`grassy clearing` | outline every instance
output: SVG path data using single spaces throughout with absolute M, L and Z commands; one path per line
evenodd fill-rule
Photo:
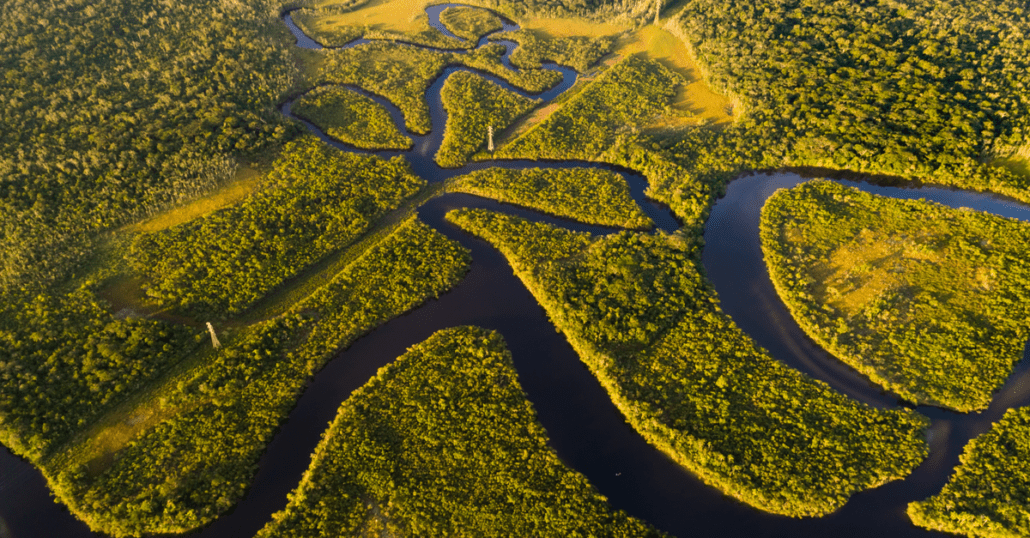
M 763 210 L 762 244 L 775 286 L 803 328 L 815 340 L 874 381 L 909 400 L 966 411 L 984 409 L 989 405 L 994 391 L 1004 383 L 1030 335 L 1026 320 L 1030 314 L 1030 264 L 1027 260 L 1030 224 L 981 213 L 947 208 L 932 203 L 875 196 L 831 182 L 811 182 L 773 196 Z
M 714 91 L 704 80 L 703 73 L 684 42 L 665 28 L 652 25 L 646 25 L 636 28 L 627 25 L 608 23 L 572 18 L 531 18 L 519 23 L 524 30 L 533 32 L 542 37 L 556 39 L 573 37 L 606 38 L 616 38 L 613 51 L 617 56 L 642 55 L 659 62 L 664 66 L 680 75 L 686 82 L 679 87 L 672 108 L 677 114 L 653 125 L 658 129 L 672 129 L 701 124 L 722 127 L 733 122 L 734 101 L 727 97 Z
M 257 534 L 260 538 L 387 535 L 438 536 L 654 536 L 661 535 L 641 522 L 609 508 L 584 477 L 564 466 L 547 443 L 547 437 L 518 383 L 511 356 L 499 334 L 472 326 L 439 331 L 387 366 L 345 402 L 314 453 L 311 465 L 284 510 L 273 515 L 273 521 Z
M 558 216 L 597 225 L 637 229 L 650 229 L 654 224 L 643 212 L 630 195 L 628 186 L 621 176 L 608 170 L 582 168 L 578 169 L 545 169 L 511 170 L 492 168 L 454 178 L 447 187 L 451 192 L 463 192 L 535 209 Z
M 598 238 L 483 210 L 457 210 L 446 215 L 450 221 L 496 245 L 508 259 L 515 272 L 548 313 L 557 328 L 563 332 L 630 423 L 646 439 L 710 485 L 759 509 L 795 517 L 824 515 L 841 507 L 852 494 L 906 476 L 928 453 L 922 433 L 929 421 L 911 410 L 877 410 L 849 399 L 825 385 L 786 367 L 761 350 L 716 307 L 717 300 L 695 267 L 689 239 L 678 235 L 621 233 Z
M 647 25 L 621 37 L 615 46 L 615 53 L 624 56 L 640 54 L 657 61 L 667 68 L 681 76 L 685 82 L 678 87 L 676 96 L 671 103 L 671 109 L 675 112 L 650 126 L 657 129 L 672 129 L 701 124 L 721 127 L 730 124 L 734 118 L 732 112 L 734 108 L 729 98 L 714 91 L 706 84 L 697 65 L 682 40 L 663 28 L 651 25 Z
M 178 207 L 167 210 L 140 222 L 124 227 L 122 231 L 133 233 L 145 233 L 161 231 L 204 216 L 218 210 L 235 204 L 253 193 L 258 189 L 263 175 L 263 171 L 245 165 L 238 168 L 234 178 L 209 194 L 191 201 Z
M 330 136 L 340 141 L 362 149 L 409 149 L 413 144 L 412 140 L 403 135 L 397 128 L 387 110 L 373 100 L 346 88 L 327 86 L 316 88 L 307 93 L 295 102 L 293 112 L 313 123 Z
M 1030 458 L 1030 408 L 1009 409 L 1002 419 L 988 432 L 969 442 L 960 458 L 961 464 L 939 494 L 923 501 L 911 503 L 906 511 L 916 525 L 932 530 L 981 538 L 1016 538 L 1030 536 L 1030 473 L 1026 463 Z
M 293 13 L 294 22 L 309 36 L 328 47 L 340 46 L 358 37 L 373 39 L 396 40 L 440 48 L 466 48 L 468 43 L 447 37 L 429 25 L 425 8 L 438 2 L 427 0 L 373 0 L 366 2 L 340 2 L 336 0 L 311 2 Z

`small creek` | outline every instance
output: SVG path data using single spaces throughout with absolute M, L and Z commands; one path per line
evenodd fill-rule
M 732 500 L 702 483 L 645 442 L 624 420 L 609 398 L 495 248 L 443 221 L 446 211 L 463 207 L 482 207 L 598 234 L 612 233 L 611 229 L 589 226 L 469 195 L 449 194 L 433 199 L 418 210 L 421 220 L 473 251 L 471 271 L 455 289 L 376 329 L 340 353 L 315 377 L 259 462 L 258 474 L 245 497 L 231 512 L 190 536 L 249 538 L 286 504 L 286 494 L 296 486 L 323 431 L 348 395 L 411 346 L 441 329 L 469 323 L 501 332 L 513 354 L 520 381 L 549 435 L 551 444 L 565 463 L 583 474 L 613 505 L 674 535 L 712 537 L 937 536 L 912 525 L 905 514 L 906 504 L 936 493 L 948 478 L 968 440 L 986 430 L 1007 408 L 1030 404 L 1030 361 L 1024 359 L 985 413 L 964 415 L 931 408 L 917 408 L 932 419 L 930 456 L 910 477 L 856 495 L 838 512 L 819 519 L 793 519 L 764 513 Z M 800 330 L 773 289 L 762 256 L 758 235 L 759 210 L 776 188 L 788 188 L 806 180 L 795 173 L 746 175 L 730 183 L 726 196 L 717 202 L 706 226 L 703 264 L 727 314 L 773 356 L 857 399 L 881 408 L 900 403 L 818 347 Z M 422 137 L 406 132 L 400 110 L 379 96 L 369 95 L 388 109 L 398 127 L 416 142 L 413 151 L 364 152 L 332 140 L 309 122 L 304 122 L 312 132 L 340 149 L 384 156 L 403 155 L 420 176 L 431 182 L 493 166 L 517 169 L 586 167 L 612 169 L 628 181 L 634 198 L 662 230 L 673 230 L 679 225 L 667 209 L 646 199 L 644 178 L 631 170 L 590 162 L 495 161 L 474 163 L 458 169 L 442 169 L 432 159 L 439 147 L 446 118 L 439 92 L 448 75 L 466 67 L 448 67 L 427 90 L 433 130 Z M 27 463 L 0 446 L 0 538 L 97 536 L 51 499 L 42 475 Z M 986 195 L 935 188 L 897 188 L 844 180 L 845 184 L 892 197 L 919 198 L 1030 220 L 1030 209 Z M 546 65 L 562 74 L 562 82 L 537 97 L 548 101 L 575 84 L 576 72 L 563 66 Z M 322 47 L 300 31 L 287 12 L 283 19 L 304 48 Z M 431 25 L 452 36 L 439 22 L 439 13 L 449 4 L 427 8 Z M 517 44 L 505 41 L 504 65 Z M 526 96 L 503 80 L 487 75 L 489 79 Z M 292 100 L 282 104 L 283 114 L 290 115 Z M 505 30 L 518 29 L 513 22 L 504 20 Z M 349 48 L 368 42 L 362 39 L 346 44 Z M 488 43 L 487 35 L 476 46 Z

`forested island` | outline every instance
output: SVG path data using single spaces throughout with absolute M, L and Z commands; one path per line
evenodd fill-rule
M 480 0 L 448 5 L 427 0 L 11 1 L 0 7 L 0 100 L 0 445 L 0 529 L 29 537 L 28 522 L 46 517 L 6 511 L 6 481 L 41 475 L 60 508 L 43 495 L 37 505 L 107 536 L 219 532 L 219 520 L 246 516 L 246 536 L 454 535 L 679 536 L 696 523 L 626 499 L 661 497 L 658 475 L 622 475 L 621 451 L 673 466 L 687 494 L 722 516 L 704 525 L 754 520 L 753 534 L 826 535 L 821 517 L 837 512 L 846 528 L 854 495 L 876 498 L 892 486 L 920 481 L 876 516 L 915 537 L 929 529 L 973 536 L 1026 536 L 1030 475 L 1016 471 L 1030 448 L 1030 396 L 1018 383 L 1026 372 L 1029 224 L 987 214 L 870 194 L 835 182 L 841 176 L 906 186 L 937 185 L 1030 203 L 1030 11 L 1012 0 L 813 3 L 712 1 Z M 826 368 L 847 368 L 886 395 L 873 402 L 813 368 L 802 372 L 757 342 L 727 313 L 702 264 L 708 216 L 731 182 L 770 169 L 828 177 L 773 194 L 763 209 L 760 241 L 775 292 L 802 330 L 826 351 Z M 383 333 L 404 348 L 338 381 L 352 388 L 319 404 L 329 422 L 293 460 L 306 470 L 276 478 L 279 495 L 257 514 L 238 508 L 266 492 L 261 471 L 279 465 L 269 447 L 298 428 L 295 411 L 329 365 L 353 360 L 362 343 Z M 495 325 L 506 304 L 491 304 L 486 291 L 505 288 L 534 302 L 514 315 L 540 321 L 561 339 L 536 361 L 567 354 L 606 408 L 588 409 L 573 399 L 556 406 L 517 350 L 540 335 Z M 631 440 L 585 447 L 565 432 L 575 416 L 588 416 Z M 612 455 L 613 466 L 584 464 L 589 451 Z

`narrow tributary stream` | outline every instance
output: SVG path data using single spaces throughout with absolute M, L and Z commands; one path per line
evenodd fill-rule
M 468 195 L 450 194 L 433 199 L 418 210 L 421 220 L 472 250 L 472 270 L 454 290 L 376 329 L 339 354 L 315 377 L 262 457 L 257 475 L 245 498 L 230 512 L 191 536 L 249 538 L 286 504 L 286 494 L 297 485 L 323 430 L 349 394 L 410 347 L 440 329 L 469 324 L 500 331 L 512 352 L 520 380 L 562 461 L 588 477 L 612 505 L 680 537 L 799 537 L 934 536 L 912 525 L 905 514 L 906 504 L 936 493 L 951 473 L 965 444 L 999 418 L 1006 408 L 1030 404 L 1030 376 L 1025 359 L 985 413 L 964 415 L 923 407 L 917 409 L 932 418 L 930 457 L 909 478 L 855 495 L 844 508 L 824 518 L 799 520 L 767 514 L 739 503 L 706 486 L 652 447 L 630 428 L 597 382 L 512 271 L 501 254 L 486 243 L 463 232 L 442 220 L 448 209 L 482 207 L 603 235 L 613 230 L 579 224 Z M 773 289 L 762 257 L 758 233 L 759 210 L 775 189 L 796 185 L 805 179 L 795 174 L 758 174 L 735 179 L 713 210 L 705 232 L 704 266 L 720 297 L 723 310 L 773 356 L 859 400 L 882 408 L 900 403 L 819 348 L 798 327 Z M 634 198 L 664 231 L 678 227 L 669 210 L 645 199 L 643 177 L 631 171 L 589 162 L 492 161 L 476 163 L 457 169 L 442 169 L 432 160 L 439 147 L 446 118 L 439 92 L 448 75 L 466 67 L 448 67 L 427 91 L 433 130 L 423 137 L 407 133 L 398 108 L 379 96 L 371 96 L 389 110 L 397 126 L 416 142 L 412 151 L 364 152 L 332 140 L 310 123 L 304 122 L 317 136 L 341 149 L 385 156 L 403 155 L 417 174 L 431 182 L 493 166 L 517 169 L 587 167 L 614 169 L 628 181 Z M 62 507 L 51 500 L 41 473 L 3 448 L 0 452 L 0 538 L 96 536 Z M 923 198 L 1029 220 L 1030 209 L 986 195 L 932 188 L 910 189 L 844 182 L 886 196 Z M 536 97 L 549 101 L 573 85 L 577 76 L 571 68 L 547 65 L 563 75 L 562 83 Z M 287 13 L 283 18 L 302 46 L 319 49 L 321 45 L 301 33 Z M 431 25 L 452 36 L 439 22 L 439 13 L 450 4 L 428 8 Z M 516 43 L 501 42 L 508 49 L 502 60 L 506 66 Z M 499 78 L 485 75 L 506 88 L 527 95 Z M 281 108 L 289 116 L 292 99 Z M 506 20 L 504 31 L 518 28 Z M 358 40 L 345 46 L 360 46 L 367 40 Z M 476 44 L 488 44 L 489 35 Z

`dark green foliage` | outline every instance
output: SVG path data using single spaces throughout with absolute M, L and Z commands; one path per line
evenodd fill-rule
M 399 157 L 386 161 L 373 156 L 361 156 L 339 151 L 310 136 L 290 143 L 284 149 L 262 189 L 239 204 L 167 230 L 138 236 L 133 243 L 130 261 L 135 269 L 148 278 L 147 294 L 161 304 L 178 307 L 188 312 L 219 317 L 238 313 L 298 271 L 329 253 L 349 244 L 387 212 L 418 192 L 425 182 L 411 174 L 406 161 Z
M 118 453 L 112 465 L 94 478 L 72 469 L 55 469 L 57 494 L 92 528 L 117 536 L 138 536 L 144 533 L 181 533 L 211 521 L 237 501 L 253 475 L 258 457 L 293 405 L 308 379 L 341 349 L 366 332 L 454 286 L 466 271 L 469 259 L 467 250 L 413 219 L 357 259 L 331 281 L 285 315 L 246 329 L 163 399 L 174 415 L 153 427 Z
M 715 306 L 717 300 L 695 267 L 688 243 L 680 234 L 651 236 L 624 232 L 591 241 L 571 257 L 569 241 L 539 240 L 561 234 L 545 225 L 528 226 L 517 219 L 483 211 L 461 210 L 449 213 L 448 219 L 494 243 L 508 258 L 516 272 L 603 385 L 626 418 L 645 438 L 714 487 L 760 509 L 797 517 L 827 514 L 843 505 L 851 494 L 907 475 L 927 454 L 922 432 L 929 421 L 909 410 L 877 410 L 852 400 L 778 362 L 760 349 Z M 532 258 L 523 258 L 523 242 L 542 245 L 531 249 Z M 560 245 L 548 256 L 547 245 Z
M 279 4 L 263 0 L 167 2 L 152 0 L 115 0 L 111 1 L 61 0 L 53 2 L 9 0 L 0 7 L 0 89 L 4 112 L 0 117 L 0 286 L 36 285 L 60 278 L 89 252 L 94 232 L 130 221 L 208 190 L 231 174 L 234 164 L 228 156 L 263 149 L 290 133 L 274 105 L 292 82 L 285 33 L 276 17 Z
M 443 141 L 436 155 L 437 164 L 444 167 L 458 167 L 464 165 L 476 151 L 487 149 L 488 127 L 493 126 L 495 141 L 499 138 L 502 131 L 518 118 L 536 106 L 540 102 L 507 90 L 477 75 L 467 72 L 456 72 L 446 80 L 441 91 L 441 97 L 447 117 Z
M 491 12 L 477 8 L 459 6 L 446 8 L 440 15 L 440 20 L 451 32 L 468 41 L 475 43 L 484 35 L 502 29 L 501 20 Z
M 618 134 L 631 132 L 664 111 L 681 81 L 680 77 L 657 62 L 634 56 L 630 56 L 604 73 L 547 119 L 506 146 L 498 153 L 502 156 L 553 159 L 576 159 L 595 160 L 615 142 Z
M 345 88 L 328 86 L 313 89 L 295 102 L 292 111 L 298 116 L 309 120 L 330 136 L 343 142 L 362 149 L 409 149 L 412 145 L 412 141 L 400 132 L 386 109 L 371 99 Z
M 463 65 L 492 74 L 528 91 L 539 92 L 547 89 L 560 81 L 560 75 L 550 70 L 524 70 L 514 73 L 506 69 L 500 60 L 505 48 L 494 43 L 464 55 L 431 51 L 401 44 L 375 42 L 348 49 L 325 52 L 326 62 L 319 75 L 321 81 L 336 84 L 354 85 L 388 99 L 402 111 L 407 128 L 411 133 L 426 134 L 430 129 L 429 110 L 424 98 L 426 90 L 448 65 Z
M 1030 317 L 1030 262 L 1026 257 L 1030 236 L 1030 225 L 988 214 L 952 209 L 926 202 L 876 196 L 831 182 L 817 180 L 774 195 L 763 209 L 761 231 L 763 248 L 775 286 L 801 326 L 812 338 L 871 379 L 909 400 L 967 411 L 985 409 L 1020 357 L 1030 332 L 1025 321 Z
M 547 443 L 547 437 L 519 385 L 509 352 L 499 334 L 471 326 L 439 331 L 388 366 L 346 401 L 313 455 L 313 460 L 299 487 L 290 495 L 290 502 L 257 536 L 263 538 L 276 536 L 307 537 L 376 535 L 443 536 L 656 536 L 660 533 L 620 512 L 613 512 L 582 476 L 564 466 Z
M 608 170 L 584 168 L 564 169 L 539 169 L 513 170 L 498 168 L 490 168 L 455 178 L 447 188 L 452 191 L 463 192 L 524 206 L 563 217 L 598 225 L 639 229 L 647 229 L 653 226 L 652 222 L 643 212 L 631 197 L 626 182 L 616 173 Z
M 537 68 L 544 62 L 552 62 L 573 68 L 584 74 L 599 60 L 611 52 L 618 36 L 603 36 L 595 38 L 576 36 L 554 38 L 528 30 L 522 29 L 514 32 L 498 34 L 496 39 L 508 39 L 518 42 L 520 46 L 516 48 L 510 58 L 513 65 L 520 68 Z
M 1030 520 L 1026 517 L 1030 509 L 1030 467 L 1026 466 L 1030 458 L 1030 407 L 1009 410 L 989 432 L 978 437 L 969 443 L 960 458 L 961 464 L 939 494 L 924 501 L 911 503 L 908 508 L 908 514 L 916 525 L 934 530 L 983 538 L 1016 538 L 1030 535 Z
M 136 318 L 115 318 L 97 300 L 89 287 L 83 287 L 68 295 L 42 294 L 32 298 L 6 296 L 0 303 L 0 392 L 0 442 L 16 453 L 35 461 L 47 454 L 50 449 L 87 424 L 158 372 L 180 358 L 195 347 L 194 335 L 202 334 L 197 329 Z
M 679 19 L 682 34 L 709 70 L 711 83 L 739 97 L 744 106 L 748 128 L 790 148 L 785 164 L 812 165 L 896 175 L 1026 197 L 1027 180 L 982 162 L 993 153 L 1004 153 L 1011 147 L 1026 146 L 1030 132 L 1030 45 L 1030 15 L 1024 3 L 1008 0 L 905 0 L 901 2 L 726 2 L 715 0 L 688 0 Z

